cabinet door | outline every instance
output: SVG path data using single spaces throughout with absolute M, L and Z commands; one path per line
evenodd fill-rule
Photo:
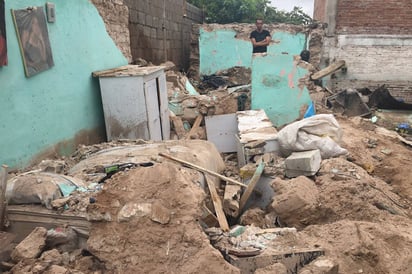
M 168 101 L 167 88 L 165 74 L 163 73 L 157 78 L 158 84 L 158 89 L 159 87 L 158 93 L 160 105 L 159 110 L 160 110 L 160 114 L 162 130 L 162 134 L 163 140 L 169 140 L 170 138 L 170 127 L 169 110 Z
M 145 87 L 144 89 L 146 101 L 147 118 L 149 130 L 150 138 L 151 140 L 158 141 L 162 140 L 161 124 L 159 112 L 159 104 L 158 93 L 157 82 L 155 78 L 145 83 Z

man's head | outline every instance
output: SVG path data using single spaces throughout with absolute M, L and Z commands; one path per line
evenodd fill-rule
M 256 26 L 258 31 L 261 31 L 263 28 L 263 20 L 261 19 L 256 19 Z

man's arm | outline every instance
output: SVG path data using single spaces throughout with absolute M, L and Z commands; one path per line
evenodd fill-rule
M 271 40 L 270 36 L 267 36 L 265 39 L 259 42 L 256 42 L 255 38 L 251 38 L 251 40 L 253 47 L 261 46 L 265 46 L 269 45 L 269 44 Z

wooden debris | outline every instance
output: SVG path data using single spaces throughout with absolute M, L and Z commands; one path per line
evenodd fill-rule
M 159 153 L 158 155 L 166 158 L 183 164 L 187 166 L 188 167 L 195 169 L 199 171 L 204 172 L 217 177 L 226 182 L 242 186 L 243 187 L 248 187 L 248 186 L 233 179 L 222 175 L 213 171 L 207 169 L 196 165 L 192 163 L 182 160 L 167 154 L 163 153 Z
M 92 76 L 95 77 L 99 77 L 112 74 L 118 72 L 123 71 L 128 69 L 130 67 L 127 65 L 116 68 L 112 68 L 112 69 L 98 71 L 92 72 Z
M 186 139 L 191 139 L 192 135 L 194 135 L 194 134 L 199 127 L 203 119 L 203 115 L 201 114 L 199 114 L 196 119 L 191 129 L 188 134 L 187 133 Z
M 181 139 L 185 137 L 186 133 L 186 131 L 184 127 L 183 122 L 181 118 L 181 117 L 176 116 L 173 112 L 170 111 L 170 118 L 173 124 L 174 129 L 179 139 Z
M 207 183 L 212 199 L 219 224 L 220 228 L 224 231 L 229 231 L 229 226 L 225 215 L 222 207 L 222 203 L 218 194 L 217 193 L 216 188 L 212 180 L 209 178 L 207 174 L 203 174 L 205 175 L 205 179 Z
M 203 213 L 202 211 L 201 223 L 202 222 L 208 227 L 215 227 L 219 225 L 217 217 L 210 211 L 210 209 L 205 205 L 203 205 L 202 209 Z
M 265 146 L 266 142 L 265 140 L 259 140 L 255 141 L 252 141 L 245 144 L 245 148 L 256 148 Z
M 261 176 L 265 166 L 265 162 L 261 162 L 258 166 L 253 176 L 240 200 L 239 211 L 241 213 L 246 203 L 253 191 L 255 187 Z
M 328 75 L 333 73 L 342 68 L 345 67 L 345 63 L 346 64 L 344 60 L 340 60 L 321 70 L 313 74 L 311 77 L 312 80 L 318 80 Z

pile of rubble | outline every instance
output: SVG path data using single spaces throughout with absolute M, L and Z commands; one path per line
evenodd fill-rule
M 328 91 L 315 85 L 308 74 L 300 82 L 308 88 L 318 112 L 328 112 L 294 122 L 281 128 L 275 128 L 262 110 L 250 110 L 250 70 L 234 68 L 197 81 L 191 81 L 183 74 L 172 69 L 166 71 L 173 132 L 171 141 L 155 142 L 139 140 L 121 140 L 79 148 L 70 158 L 46 160 L 24 173 L 11 174 L 7 186 L 6 195 L 8 202 L 8 232 L 0 233 L 0 269 L 12 273 L 286 273 L 407 273 L 411 267 L 412 238 L 410 168 L 411 150 L 406 139 L 375 124 L 358 113 L 350 119 L 339 114 L 334 115 L 324 108 Z M 212 115 L 224 115 L 226 120 L 220 127 L 223 131 L 214 136 L 206 129 Z M 342 94 L 327 99 L 337 113 L 342 106 Z M 310 67 L 308 63 L 300 60 L 300 65 Z

